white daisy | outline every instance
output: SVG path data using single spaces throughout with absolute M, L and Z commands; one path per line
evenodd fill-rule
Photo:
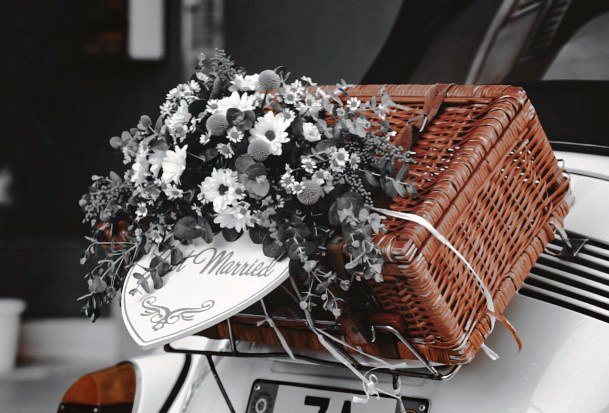
M 352 111 L 356 111 L 360 106 L 361 105 L 361 101 L 357 98 L 355 97 L 351 97 L 351 98 L 347 100 L 347 108 Z
M 234 143 L 237 143 L 241 141 L 244 135 L 244 133 L 233 126 L 227 132 L 227 136 L 228 140 Z
M 233 148 L 230 144 L 219 143 L 216 147 L 218 150 L 221 156 L 228 159 L 231 158 L 234 154 Z
M 278 114 L 282 116 L 283 116 L 284 119 L 291 122 L 295 119 L 296 115 L 294 111 L 290 109 L 284 109 L 282 113 Z
M 188 145 L 181 148 L 176 145 L 175 150 L 167 150 L 161 165 L 163 170 L 161 178 L 162 182 L 166 184 L 172 183 L 180 183 L 180 178 L 186 166 L 187 149 Z
M 225 228 L 234 229 L 238 232 L 243 232 L 246 228 L 254 225 L 254 219 L 249 210 L 249 203 L 241 202 L 232 207 L 225 208 L 218 212 L 217 216 L 214 218 L 214 222 L 220 225 L 221 228 Z
M 173 200 L 178 199 L 183 197 L 183 191 L 172 184 L 168 184 L 164 191 L 167 196 L 168 200 Z
M 285 189 L 289 189 L 295 182 L 295 180 L 290 171 L 287 171 L 281 176 L 280 181 L 280 185 Z
M 272 155 L 281 155 L 282 151 L 282 144 L 289 141 L 287 132 L 286 131 L 291 122 L 287 120 L 282 116 L 275 116 L 273 112 L 268 112 L 262 117 L 258 118 L 254 127 L 250 132 L 253 137 L 264 138 L 269 143 Z
M 306 140 L 310 142 L 315 142 L 321 140 L 321 135 L 316 125 L 307 122 L 303 124 L 303 135 L 305 139 Z
M 236 90 L 228 97 L 222 98 L 217 102 L 218 108 L 217 112 L 226 113 L 228 109 L 235 108 L 241 111 L 254 110 L 254 96 L 251 96 L 244 92 L 241 96 Z
M 344 169 L 350 157 L 349 153 L 343 148 L 337 150 L 333 148 L 334 150 L 330 152 L 330 166 L 333 171 L 338 172 L 342 172 Z
M 230 169 L 214 169 L 211 175 L 206 178 L 199 186 L 200 192 L 197 198 L 203 203 L 212 203 L 215 211 L 218 212 L 225 209 L 230 205 L 234 204 L 243 197 L 243 187 L 238 181 L 237 172 Z
M 209 99 L 207 103 L 205 112 L 208 113 L 213 114 L 217 112 L 219 110 L 218 101 L 217 99 Z
M 304 185 L 300 182 L 294 182 L 296 183 L 292 184 L 291 188 L 290 188 L 292 193 L 296 195 L 297 195 L 303 192 L 304 188 Z
M 303 157 L 301 160 L 301 164 L 304 170 L 307 172 L 312 174 L 315 171 L 316 167 L 316 161 L 309 157 Z

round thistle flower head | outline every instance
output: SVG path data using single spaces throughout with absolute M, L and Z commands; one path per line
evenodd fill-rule
M 297 199 L 304 205 L 312 205 L 318 202 L 323 195 L 323 191 L 320 185 L 316 182 L 310 180 L 302 182 L 303 188 L 302 192 L 297 195 Z
M 206 127 L 210 134 L 214 136 L 221 136 L 225 133 L 229 126 L 227 119 L 225 114 L 219 113 L 215 113 L 208 118 L 206 122 Z
M 247 153 L 254 158 L 254 160 L 258 162 L 262 162 L 268 158 L 271 154 L 271 148 L 269 143 L 266 139 L 259 137 L 252 139 L 248 146 Z
M 266 91 L 270 91 L 278 88 L 281 83 L 281 79 L 279 75 L 273 70 L 267 69 L 260 73 L 258 79 L 258 85 L 260 89 Z

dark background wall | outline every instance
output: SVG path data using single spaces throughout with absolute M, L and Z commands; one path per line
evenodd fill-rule
M 122 163 L 121 156 L 114 153 L 107 143 L 109 138 L 136 124 L 140 114 L 156 115 L 165 93 L 181 79 L 179 44 L 179 1 L 169 1 L 167 58 L 161 62 L 143 63 L 129 61 L 121 51 L 95 56 L 95 36 L 111 36 L 126 29 L 126 21 L 122 12 L 95 0 L 29 0 L 21 2 L 1 2 L 0 11 L 4 19 L 0 41 L 2 56 L 0 67 L 0 83 L 2 90 L 0 150 L 0 170 L 8 166 L 14 175 L 12 189 L 13 206 L 0 210 L 0 296 L 19 296 L 27 299 L 29 307 L 28 315 L 46 317 L 77 315 L 79 306 L 75 299 L 86 291 L 78 261 L 86 226 L 81 223 L 82 216 L 78 203 L 81 194 L 85 192 L 92 173 L 106 174 L 110 169 L 120 170 Z
M 396 18 L 403 0 L 384 0 L 380 2 L 365 0 L 310 0 L 292 3 L 281 0 L 227 0 L 225 4 L 225 46 L 235 59 L 249 71 L 254 72 L 283 65 L 292 71 L 294 78 L 306 75 L 321 84 L 334 84 L 342 78 L 351 83 L 356 83 L 361 80 L 384 43 Z

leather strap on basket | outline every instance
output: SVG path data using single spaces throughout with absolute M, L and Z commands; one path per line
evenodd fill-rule
M 423 108 L 422 113 L 408 120 L 405 126 L 403 127 L 396 140 L 396 144 L 400 146 L 405 150 L 411 150 L 419 134 L 424 131 L 427 125 L 430 124 L 438 113 L 452 84 L 434 84 L 429 90 L 426 96 Z M 414 127 L 417 128 L 416 133 Z

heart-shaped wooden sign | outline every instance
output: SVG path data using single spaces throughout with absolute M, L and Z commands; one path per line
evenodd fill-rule
M 152 280 L 143 268 L 147 268 L 155 253 L 150 253 L 134 266 L 126 278 L 122 291 L 122 316 L 128 331 L 138 345 L 145 349 L 156 347 L 193 334 L 212 326 L 241 311 L 262 298 L 283 282 L 288 276 L 288 260 L 278 261 L 263 255 L 261 246 L 253 243 L 246 234 L 234 242 L 228 242 L 218 235 L 212 243 L 208 244 L 201 240 L 195 241 L 193 245 L 179 246 L 185 258 L 182 263 L 163 277 L 164 286 L 157 290 L 147 293 L 141 284 L 146 282 L 152 287 Z

